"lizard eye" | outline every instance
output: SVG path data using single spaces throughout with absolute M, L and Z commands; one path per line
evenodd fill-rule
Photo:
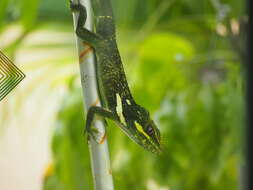
M 147 133 L 150 135 L 152 135 L 154 130 L 153 129 L 153 128 L 149 126 L 147 129 Z

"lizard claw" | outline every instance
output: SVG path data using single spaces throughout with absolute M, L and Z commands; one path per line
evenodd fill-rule
M 98 133 L 97 129 L 88 129 L 86 126 L 83 132 L 84 137 L 87 133 L 87 136 L 88 140 L 91 136 L 93 140 L 97 142 L 97 139 L 95 135 L 94 134 L 94 133 Z
M 78 2 L 78 4 L 73 3 L 73 1 L 70 1 L 70 8 L 72 12 L 80 11 L 80 6 L 81 6 Z

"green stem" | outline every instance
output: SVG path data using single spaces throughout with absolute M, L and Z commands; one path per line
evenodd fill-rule
M 91 162 L 94 185 L 95 190 L 114 190 L 113 184 L 113 180 L 111 172 L 110 160 L 109 155 L 108 146 L 105 134 L 105 129 L 102 121 L 98 120 L 94 122 L 94 128 L 99 132 L 95 134 L 96 141 L 91 138 L 89 140 L 89 146 Z M 80 71 L 81 77 L 81 85 L 82 85 L 84 101 L 86 111 L 92 105 L 97 104 L 95 105 L 100 106 L 100 102 L 96 101 L 98 100 L 97 84 L 96 80 L 94 64 L 95 64 L 94 55 L 90 54 L 88 58 L 84 60 L 79 58 Z M 91 10 L 90 5 L 90 0 L 83 0 L 79 2 L 86 7 L 88 14 L 87 20 L 85 26 L 87 29 L 92 30 L 92 21 L 90 11 Z M 100 6 L 99 8 L 99 0 L 93 1 L 91 2 L 95 2 L 93 9 L 100 10 L 99 13 L 109 12 L 110 5 L 109 3 L 107 7 L 105 3 L 100 4 L 106 7 L 106 8 L 103 12 Z M 83 45 L 82 41 L 77 37 L 77 44 L 79 52 L 79 55 L 87 49 L 87 46 Z M 74 26 L 76 29 L 76 26 L 78 15 L 74 13 Z M 77 4 L 79 0 L 72 1 Z

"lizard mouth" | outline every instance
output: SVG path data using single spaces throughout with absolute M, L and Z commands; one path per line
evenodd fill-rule
M 158 145 L 153 142 L 149 142 L 148 144 L 144 144 L 140 145 L 142 146 L 147 150 L 155 154 L 161 154 L 162 153 L 162 149 L 161 149 L 160 145 Z
M 132 140 L 136 143 L 143 147 L 145 149 L 155 154 L 160 154 L 162 153 L 162 149 L 161 149 L 160 145 L 152 141 L 147 141 L 146 139 L 142 139 L 144 138 L 139 134 L 135 134 L 135 136 L 132 132 L 131 134 L 131 131 L 127 130 L 125 126 L 124 127 L 121 123 L 117 123 L 120 127 L 123 132 Z

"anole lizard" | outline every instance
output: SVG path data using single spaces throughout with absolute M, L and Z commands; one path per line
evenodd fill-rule
M 88 31 L 84 26 L 87 16 L 86 8 L 79 3 L 75 4 L 71 2 L 71 10 L 79 12 L 79 17 L 77 22 L 76 33 L 79 38 L 85 43 L 92 47 L 95 51 L 96 61 L 96 75 L 99 88 L 99 92 L 102 104 L 102 107 L 92 106 L 88 109 L 85 130 L 88 134 L 92 136 L 91 126 L 95 115 L 112 120 L 134 141 L 140 145 L 145 149 L 154 153 L 161 153 L 160 138 L 160 132 L 151 118 L 147 110 L 136 103 L 131 94 L 126 78 L 119 52 L 117 47 L 114 20 L 110 0 L 91 0 L 94 11 L 96 26 L 96 32 Z

